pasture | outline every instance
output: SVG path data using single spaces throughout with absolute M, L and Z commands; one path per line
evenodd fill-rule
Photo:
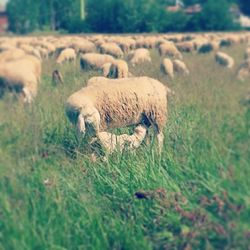
M 243 82 L 236 79 L 236 69 L 243 60 L 246 43 L 221 49 L 234 58 L 236 64 L 232 70 L 216 65 L 214 59 L 214 53 L 201 54 L 193 53 L 183 53 L 183 59 L 190 71 L 190 76 L 177 75 L 172 79 L 168 79 L 160 70 L 161 59 L 156 49 L 150 49 L 152 63 L 141 64 L 135 67 L 129 66 L 131 73 L 136 76 L 149 76 L 160 80 L 175 92 L 174 96 L 169 97 L 168 110 L 168 122 L 164 132 L 165 136 L 164 147 L 161 157 L 157 156 L 155 143 L 148 144 L 144 143 L 136 151 L 111 154 L 105 162 L 100 159 L 94 162 L 85 152 L 86 145 L 77 138 L 75 129 L 66 118 L 64 105 L 69 95 L 84 86 L 89 78 L 101 74 L 96 71 L 85 71 L 80 69 L 79 58 L 76 64 L 68 62 L 62 65 L 55 65 L 55 57 L 43 61 L 42 80 L 39 86 L 38 95 L 30 106 L 14 99 L 13 94 L 7 93 L 0 100 L 0 249 L 163 249 L 248 249 L 250 240 L 250 117 L 249 106 L 243 105 L 242 101 L 250 89 L 250 77 Z M 51 75 L 54 69 L 59 69 L 64 78 L 64 84 L 56 86 L 52 84 Z M 127 129 L 116 129 L 115 133 L 132 132 Z

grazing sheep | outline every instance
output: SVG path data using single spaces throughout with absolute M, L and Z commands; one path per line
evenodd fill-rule
M 115 60 L 110 66 L 108 75 L 106 76 L 109 78 L 115 78 L 113 79 L 120 78 L 125 78 L 129 76 L 129 74 L 128 65 L 126 61 L 122 60 Z
M 122 57 L 124 55 L 123 52 L 119 46 L 115 43 L 105 43 L 101 44 L 100 48 L 100 52 L 103 54 L 108 54 L 110 55 L 119 58 L 117 57 Z
M 233 58 L 228 55 L 225 53 L 221 52 L 217 52 L 215 55 L 215 61 L 219 64 L 228 68 L 232 68 L 234 66 L 234 62 Z
M 130 53 L 129 56 L 130 61 L 134 67 L 137 63 L 138 64 L 146 62 L 149 62 L 150 64 L 151 60 L 150 54 L 148 49 L 142 48 L 138 48 L 140 49 L 137 49 Z
M 182 59 L 182 54 L 180 52 L 172 42 L 165 42 L 161 44 L 160 43 L 159 50 L 160 56 L 166 56 Z
M 174 71 L 175 71 L 182 74 L 186 75 L 190 75 L 188 74 L 190 73 L 187 67 L 184 62 L 181 61 L 177 59 L 176 58 L 173 62 Z
M 62 50 L 58 57 L 56 61 L 59 65 L 60 64 L 67 61 L 75 61 L 76 59 L 76 54 L 74 49 L 70 48 L 65 48 L 67 49 Z
M 250 47 L 248 47 L 245 52 L 244 58 L 247 60 L 248 59 L 250 59 Z
M 116 150 L 122 151 L 126 149 L 134 149 L 138 148 L 141 144 L 145 137 L 147 132 L 147 128 L 143 125 L 138 125 L 135 129 L 134 133 L 131 135 L 124 134 L 120 135 L 116 135 L 108 132 L 100 132 L 98 136 L 98 138 L 93 138 L 95 139 L 91 141 L 91 144 L 96 143 L 99 139 L 101 146 L 105 149 L 107 153 L 112 153 Z
M 80 60 L 80 64 L 82 69 L 97 69 L 95 70 L 101 69 L 104 64 L 107 63 L 113 63 L 115 59 L 112 56 L 104 54 L 91 53 L 87 53 L 82 55 L 81 54 Z
M 171 60 L 167 58 L 164 58 L 161 65 L 161 70 L 168 76 L 172 79 L 174 76 L 174 71 L 173 64 Z
M 102 77 L 98 82 L 98 77 L 95 77 L 96 83 L 92 83 L 71 95 L 68 99 L 66 105 L 66 113 L 70 121 L 77 126 L 78 132 L 84 135 L 86 131 L 86 126 L 92 128 L 98 138 L 99 133 L 111 128 L 117 128 L 126 127 L 132 125 L 144 124 L 148 126 L 152 125 L 156 131 L 160 151 L 162 147 L 164 138 L 163 129 L 167 120 L 167 94 L 169 90 L 160 82 L 154 79 L 147 77 L 143 77 L 116 79 L 109 79 Z
M 52 80 L 55 85 L 62 84 L 63 84 L 63 78 L 61 74 L 58 70 L 54 70 L 52 74 Z
M 248 77 L 250 74 L 250 59 L 246 60 L 245 61 L 245 62 L 241 64 L 237 72 L 237 78 L 242 81 L 244 81 L 246 77 Z
M 0 53 L 0 63 L 6 62 L 18 59 L 24 56 L 25 56 L 25 52 L 23 50 L 19 49 L 10 49 L 12 50 L 7 50 Z
M 24 96 L 24 102 L 31 103 L 33 99 L 37 94 L 37 87 L 40 80 L 41 68 L 41 62 L 36 58 L 32 56 L 26 56 L 15 61 L 11 61 L 0 64 L 0 83 L 1 88 L 6 89 L 12 90 Z
M 101 70 L 104 77 L 108 77 L 108 75 L 110 71 L 111 63 L 106 63 L 102 65 Z

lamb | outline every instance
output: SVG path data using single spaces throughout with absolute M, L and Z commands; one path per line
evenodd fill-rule
M 234 65 L 234 59 L 225 53 L 221 52 L 217 52 L 215 55 L 215 59 L 217 63 L 228 68 L 232 68 Z
M 67 49 L 62 50 L 58 57 L 56 61 L 59 65 L 60 64 L 66 61 L 75 61 L 76 59 L 76 54 L 74 49 L 70 48 L 65 48 Z
M 174 71 L 175 71 L 182 74 L 186 75 L 190 75 L 188 74 L 190 73 L 187 67 L 184 62 L 181 61 L 177 59 L 176 58 L 173 62 Z
M 182 59 L 182 55 L 178 49 L 176 47 L 173 42 L 165 42 L 161 44 L 160 43 L 159 50 L 160 56 L 166 56 Z
M 147 127 L 142 125 L 138 125 L 135 129 L 134 133 L 131 135 L 123 134 L 118 136 L 114 134 L 107 132 L 100 132 L 98 138 L 94 138 L 91 142 L 91 146 L 92 145 L 98 141 L 100 142 L 101 146 L 105 149 L 107 153 L 112 153 L 116 150 L 122 151 L 126 149 L 135 149 L 139 147 L 144 139 L 146 135 L 147 131 Z
M 5 89 L 7 88 L 15 91 L 19 94 L 22 94 L 24 97 L 24 102 L 31 103 L 33 99 L 37 94 L 37 87 L 40 80 L 41 68 L 41 63 L 36 57 L 30 56 L 26 56 L 14 61 L 5 62 L 4 64 L 0 64 L 0 78 L 2 83 L 1 87 Z
M 125 78 L 129 76 L 129 71 L 127 62 L 123 60 L 115 60 L 110 66 L 109 71 L 107 77 L 110 78 Z
M 101 69 L 104 64 L 107 63 L 113 63 L 115 59 L 112 56 L 104 54 L 91 53 L 87 53 L 82 55 L 81 54 L 80 60 L 80 64 L 82 69 L 97 69 L 95 70 Z
M 142 63 L 146 62 L 149 62 L 150 64 L 151 60 L 150 54 L 148 49 L 142 48 L 138 48 L 140 49 L 137 49 L 130 53 L 129 57 L 130 61 L 134 67 L 135 65 L 136 64 Z
M 174 71 L 173 64 L 171 60 L 167 58 L 164 58 L 161 65 L 161 70 L 168 76 L 172 79 L 174 76 Z
M 70 96 L 67 100 L 65 110 L 66 110 L 66 114 L 70 121 L 77 126 L 79 134 L 85 135 L 86 129 L 91 128 L 96 136 L 98 137 L 100 132 L 104 132 L 108 129 L 126 127 L 132 125 L 144 124 L 148 127 L 152 125 L 156 133 L 159 146 L 159 151 L 161 151 L 164 139 L 163 130 L 167 120 L 167 97 L 168 89 L 160 82 L 154 79 L 147 77 L 141 77 L 117 79 L 109 79 L 102 77 L 98 82 L 98 77 L 95 77 L 96 81 L 81 89 Z
M 120 47 L 115 43 L 103 43 L 102 45 L 101 43 L 100 50 L 102 54 L 108 54 L 115 57 L 119 58 L 123 56 L 124 54 Z

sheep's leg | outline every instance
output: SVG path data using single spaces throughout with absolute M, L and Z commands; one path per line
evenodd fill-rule
M 79 138 L 82 134 L 83 136 L 84 137 L 86 129 L 85 125 L 85 121 L 83 115 L 81 114 L 79 114 L 77 121 L 77 126 L 78 136 Z
M 160 133 L 157 133 L 158 148 L 159 154 L 161 154 L 163 146 L 164 139 L 164 135 L 163 132 L 158 132 Z
M 31 103 L 33 99 L 31 93 L 27 88 L 24 88 L 23 87 L 22 92 L 24 96 L 24 102 L 27 103 Z

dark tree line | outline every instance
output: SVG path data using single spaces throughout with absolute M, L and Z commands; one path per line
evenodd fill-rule
M 37 30 L 57 30 L 61 29 L 70 32 L 103 32 L 107 33 L 152 32 L 185 31 L 216 30 L 231 30 L 237 28 L 229 11 L 230 3 L 237 2 L 244 13 L 250 15 L 250 7 L 249 0 L 184 0 L 182 1 L 186 6 L 198 3 L 202 4 L 202 11 L 191 16 L 186 14 L 182 11 L 174 12 L 175 13 L 166 11 L 167 6 L 172 5 L 177 1 L 173 0 L 83 0 L 84 2 L 86 17 L 83 21 L 81 17 L 81 0 L 9 0 L 7 8 L 10 23 L 9 28 L 12 32 L 25 33 Z

